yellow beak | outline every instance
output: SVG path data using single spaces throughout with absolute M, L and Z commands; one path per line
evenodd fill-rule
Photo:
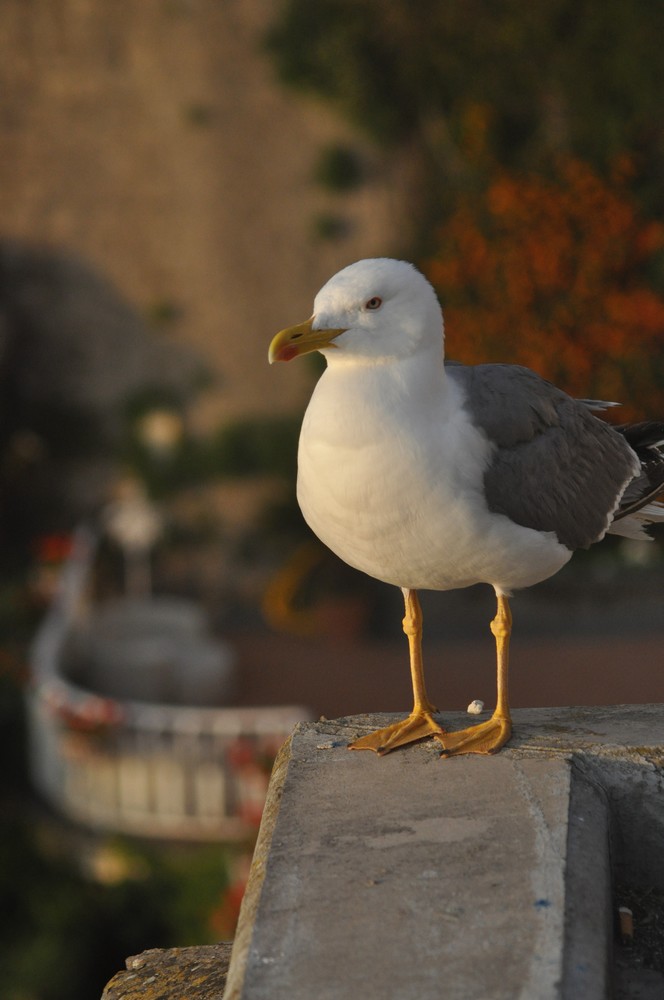
M 298 356 L 312 352 L 331 345 L 333 340 L 345 331 L 345 329 L 312 329 L 313 315 L 309 320 L 298 325 L 284 329 L 275 336 L 269 347 L 268 358 L 270 365 L 275 361 L 289 361 Z

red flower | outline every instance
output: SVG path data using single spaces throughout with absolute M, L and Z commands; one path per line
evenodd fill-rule
M 49 563 L 60 563 L 67 559 L 71 553 L 73 544 L 71 536 L 63 534 L 50 534 L 39 536 L 34 543 L 34 549 L 36 557 L 39 561 Z

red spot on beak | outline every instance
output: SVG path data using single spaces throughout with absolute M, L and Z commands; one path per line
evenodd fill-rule
M 298 353 L 297 349 L 294 345 L 288 344 L 281 348 L 276 356 L 275 360 L 287 362 L 296 357 Z

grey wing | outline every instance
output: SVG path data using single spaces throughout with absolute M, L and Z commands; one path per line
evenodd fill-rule
M 493 446 L 492 460 L 485 473 L 484 486 L 489 510 L 505 515 L 518 524 L 538 530 L 554 532 L 561 543 L 572 550 L 591 545 L 606 532 L 623 491 L 639 470 L 638 458 L 623 437 L 607 424 L 592 415 L 586 402 L 575 400 L 528 369 L 517 366 L 494 364 L 467 366 L 452 364 L 446 367 L 447 375 L 461 386 L 472 420 L 487 436 Z

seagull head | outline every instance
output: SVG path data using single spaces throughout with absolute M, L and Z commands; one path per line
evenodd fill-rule
M 402 261 L 382 258 L 363 260 L 350 265 L 333 276 L 315 296 L 313 317 L 303 323 L 283 330 L 271 341 L 268 361 L 286 361 L 313 351 L 321 351 L 331 363 L 340 360 L 367 360 L 376 362 L 409 357 L 423 350 L 433 349 L 442 352 L 443 324 L 441 309 L 432 286 L 413 265 Z

